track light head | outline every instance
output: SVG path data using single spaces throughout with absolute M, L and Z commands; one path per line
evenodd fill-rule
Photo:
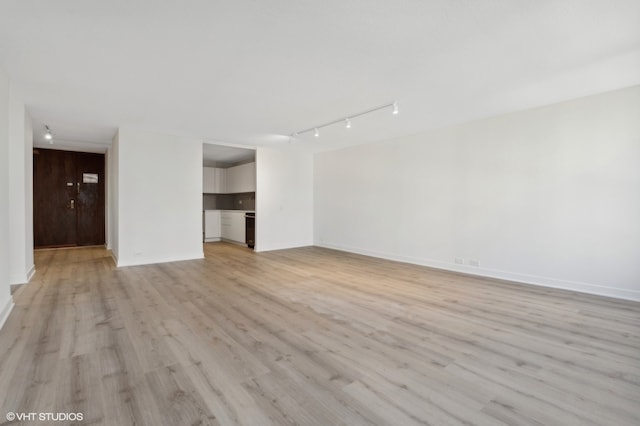
M 351 122 L 350 118 L 346 118 L 345 121 L 345 127 L 348 129 L 352 128 L 351 127 Z
M 50 141 L 52 141 L 52 133 L 48 125 L 45 125 L 46 132 L 44 136 L 45 139 Z M 53 142 L 49 142 L 51 143 Z
M 399 112 L 398 105 L 397 101 L 393 103 L 393 109 L 392 114 L 397 115 L 398 115 Z
M 319 129 L 317 128 L 313 129 L 316 131 L 314 131 L 314 135 L 317 139 L 319 136 Z

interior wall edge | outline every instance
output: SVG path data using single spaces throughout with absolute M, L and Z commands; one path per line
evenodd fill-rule
M 0 70 L 0 201 L 0 246 L 0 324 L 2 324 L 10 311 L 13 303 L 10 286 L 11 268 L 10 264 L 11 260 L 10 203 L 7 201 L 10 200 L 10 144 L 9 140 L 10 130 L 10 81 L 1 67 Z
M 16 274 L 12 274 L 11 278 L 10 279 L 10 283 L 11 285 L 20 284 L 25 284 L 29 282 L 34 275 L 35 273 L 35 264 L 33 264 L 29 267 L 28 267 L 24 273 Z
M 11 312 L 12 311 L 14 306 L 15 306 L 12 298 L 9 298 L 7 302 L 4 307 L 0 310 L 0 330 L 2 329 Z
M 633 301 L 640 301 L 640 291 L 611 287 L 604 287 L 592 284 L 554 278 L 531 275 L 508 271 L 503 271 L 479 267 L 474 267 L 444 262 L 432 259 L 424 259 L 384 252 L 373 251 L 361 248 L 323 242 L 314 244 L 314 246 L 335 250 L 416 265 L 442 270 L 487 278 L 491 278 L 513 282 L 519 284 L 531 285 L 571 291 L 594 295 Z

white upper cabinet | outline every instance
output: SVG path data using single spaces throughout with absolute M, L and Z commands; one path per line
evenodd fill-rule
M 222 193 L 225 191 L 226 183 L 226 169 L 220 168 L 216 168 L 214 169 L 215 181 L 215 192 L 218 193 Z
M 255 170 L 256 162 L 244 164 L 226 169 L 226 193 L 231 193 L 256 192 L 256 168 Z
M 215 169 L 210 167 L 203 167 L 203 193 L 214 193 L 215 185 Z
M 226 184 L 226 169 L 210 167 L 203 167 L 203 193 L 210 193 L 214 194 L 219 193 L 224 193 Z
M 236 167 L 232 167 L 225 169 L 226 173 L 226 178 L 225 193 L 232 193 L 241 192 L 237 190 L 238 186 L 239 179 L 239 170 L 237 166 Z
M 203 193 L 233 193 L 256 192 L 256 163 L 253 162 L 224 169 L 220 168 L 208 167 L 203 167 Z

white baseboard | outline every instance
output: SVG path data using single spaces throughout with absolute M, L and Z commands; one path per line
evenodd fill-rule
M 506 271 L 449 263 L 437 260 L 417 258 L 345 246 L 325 243 L 316 243 L 315 246 L 369 256 L 418 265 L 483 277 L 492 278 L 539 286 L 561 289 L 602 296 L 635 301 L 640 301 L 640 291 L 601 286 L 593 284 L 538 276 Z
M 11 296 L 7 301 L 7 303 L 0 310 L 0 329 L 2 329 L 12 310 L 14 306 L 14 302 Z
M 135 266 L 142 265 L 162 263 L 191 260 L 204 259 L 204 253 L 202 250 L 201 252 L 188 255 L 170 256 L 137 258 L 133 259 L 119 260 L 116 259 L 116 263 L 117 267 Z
M 33 264 L 27 272 L 27 284 L 32 279 L 35 274 L 36 270 L 35 268 L 35 264 Z
M 268 245 L 256 244 L 255 249 L 256 252 L 263 252 L 288 249 L 304 247 L 313 246 L 314 244 L 308 241 L 299 241 L 297 242 L 287 242 L 285 243 Z M 343 251 L 348 251 L 347 249 Z
M 35 273 L 35 266 L 33 263 L 28 270 L 26 270 L 24 274 L 20 274 L 12 275 L 10 278 L 10 284 L 12 285 L 27 284 L 31 279 Z
M 246 243 L 233 240 L 224 238 L 221 238 L 219 241 L 228 243 L 233 244 L 238 246 L 247 247 L 247 245 Z

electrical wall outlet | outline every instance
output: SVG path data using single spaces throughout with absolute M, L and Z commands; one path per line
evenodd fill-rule
M 471 259 L 469 262 L 469 263 L 471 266 L 475 266 L 478 267 L 480 265 L 478 260 L 476 259 Z
M 456 257 L 455 259 L 455 263 L 460 265 L 464 264 L 464 259 L 462 258 Z

